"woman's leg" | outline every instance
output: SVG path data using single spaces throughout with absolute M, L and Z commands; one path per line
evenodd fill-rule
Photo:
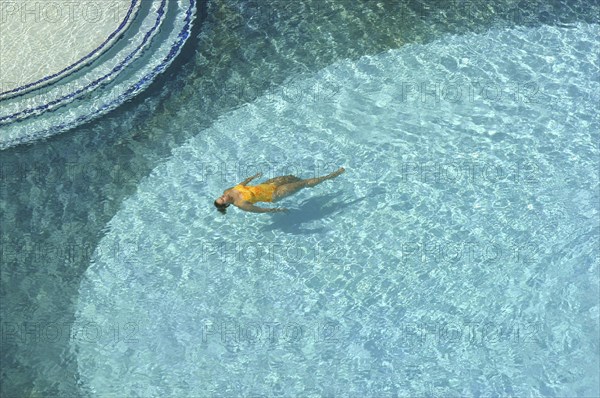
M 275 201 L 292 194 L 306 187 L 312 187 L 317 185 L 324 181 L 335 178 L 344 172 L 345 168 L 341 168 L 336 171 L 325 176 L 321 177 L 314 178 L 302 180 L 295 182 L 288 183 L 277 187 L 277 188 L 273 194 L 273 201 Z
M 266 184 L 273 184 L 279 186 L 283 185 L 300 181 L 302 181 L 302 179 L 298 177 L 291 175 L 285 175 L 287 176 L 283 176 L 275 177 L 264 182 Z

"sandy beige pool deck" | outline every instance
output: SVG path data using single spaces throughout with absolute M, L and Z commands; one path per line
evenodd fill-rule
M 4 95 L 12 95 L 39 87 L 66 76 L 89 63 L 109 48 L 128 27 L 139 7 L 140 0 L 86 0 L 82 1 L 66 0 L 49 0 L 45 1 L 33 0 L 0 0 L 0 97 Z

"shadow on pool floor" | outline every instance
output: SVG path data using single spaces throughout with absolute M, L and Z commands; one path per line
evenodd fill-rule
M 294 234 L 311 234 L 324 232 L 327 227 L 323 226 L 315 228 L 307 228 L 302 225 L 320 220 L 340 212 L 344 209 L 360 201 L 367 198 L 363 197 L 350 201 L 337 201 L 333 202 L 333 200 L 340 197 L 340 192 L 311 198 L 306 200 L 297 208 L 290 209 L 289 213 L 276 213 L 273 217 L 274 221 L 271 225 L 264 227 L 264 231 L 280 230 L 283 232 Z

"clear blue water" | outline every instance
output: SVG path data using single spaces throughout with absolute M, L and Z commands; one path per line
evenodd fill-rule
M 598 119 L 593 110 L 598 102 L 598 26 L 582 24 L 568 28 L 522 28 L 459 36 L 447 36 L 426 45 L 411 45 L 354 61 L 340 61 L 309 77 L 285 83 L 280 92 L 269 93 L 225 115 L 172 153 L 172 157 L 154 169 L 110 221 L 81 283 L 76 325 L 97 325 L 100 331 L 126 326 L 118 342 L 111 333 L 99 342 L 75 338 L 81 381 L 95 392 L 126 392 L 128 396 L 188 396 L 203 390 L 209 396 L 590 396 L 598 393 L 598 301 L 598 260 L 597 157 Z M 262 170 L 267 178 L 292 172 L 307 178 L 334 170 L 344 164 L 347 174 L 284 200 L 290 214 L 263 216 L 232 210 L 224 218 L 206 210 L 207 204 L 231 183 Z
M 573 18 L 551 7 L 535 13 L 507 13 L 514 5 L 493 8 L 473 2 L 467 13 L 460 7 L 396 7 L 369 2 L 273 3 L 273 14 L 230 0 L 210 2 L 192 50 L 183 52 L 181 64 L 136 101 L 92 123 L 47 141 L 2 151 L 2 227 L 2 338 L 2 396 L 179 397 L 300 397 L 599 396 L 599 152 L 599 25 L 589 20 L 597 8 L 569 2 L 569 10 L 588 12 Z M 292 173 L 305 178 L 329 173 L 341 166 L 348 170 L 342 176 L 283 200 L 289 214 L 257 215 L 231 208 L 222 217 L 211 203 L 226 188 L 261 170 L 266 178 Z

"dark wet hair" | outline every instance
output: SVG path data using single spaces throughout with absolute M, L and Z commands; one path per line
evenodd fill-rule
M 226 211 L 227 207 L 231 204 L 218 204 L 216 200 L 215 200 L 214 204 L 218 211 L 222 213 L 222 214 L 226 214 Z

